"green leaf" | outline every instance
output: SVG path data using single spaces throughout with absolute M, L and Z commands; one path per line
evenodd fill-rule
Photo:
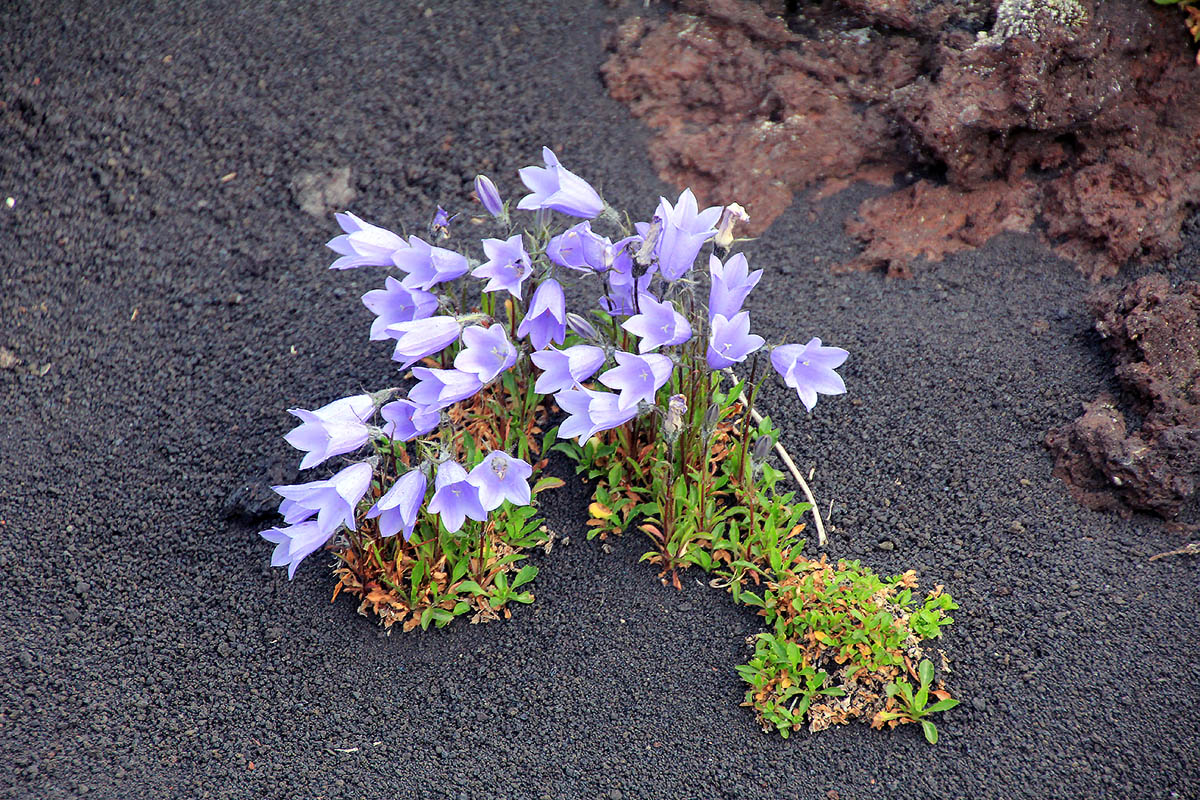
M 932 662 L 928 659 L 924 659 L 919 663 L 918 672 L 922 687 L 927 687 L 933 682 L 934 670 Z
M 927 742 L 932 745 L 936 744 L 938 740 L 938 732 L 936 726 L 931 722 L 923 720 L 921 724 Z
M 549 489 L 555 489 L 560 488 L 566 484 L 562 479 L 551 476 L 546 476 L 538 480 L 532 488 L 532 494 L 536 495 L 542 491 Z
M 960 701 L 951 697 L 936 703 L 924 710 L 926 714 L 941 712 L 949 710 L 959 705 Z
M 527 583 L 535 578 L 538 573 L 538 569 L 535 565 L 529 564 L 525 564 L 511 583 L 511 589 L 515 589 Z

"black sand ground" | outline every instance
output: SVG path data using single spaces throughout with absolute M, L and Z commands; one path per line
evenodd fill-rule
M 1040 438 L 1114 381 L 1080 300 L 1092 287 L 1030 238 L 1010 237 L 895 283 L 872 274 L 829 278 L 825 265 L 853 251 L 840 226 L 860 195 L 855 190 L 810 212 L 799 203 L 747 252 L 768 274 L 750 301 L 758 331 L 777 341 L 820 337 L 850 350 L 847 397 L 822 400 L 811 417 L 778 388 L 768 398 L 824 503 L 834 502 L 831 552 L 891 573 L 915 565 L 928 585 L 943 582 L 964 606 L 945 642 L 962 706 L 938 719 L 943 742 L 930 748 L 914 725 L 881 734 L 860 725 L 782 741 L 757 730 L 735 673 L 757 621 L 690 577 L 683 593 L 659 586 L 631 535 L 606 554 L 583 538 L 583 489 L 566 490 L 548 509 L 552 526 L 575 541 L 538 559 L 537 602 L 506 623 L 386 637 L 346 599 L 329 604 L 332 582 L 322 557 L 310 558 L 290 584 L 251 525 L 222 517 L 229 494 L 295 454 L 279 437 L 291 427 L 285 407 L 309 407 L 393 380 L 386 346 L 366 341 L 370 317 L 356 298 L 382 275 L 325 271 L 333 222 L 300 211 L 290 186 L 304 172 L 349 166 L 361 215 L 396 228 L 426 219 L 435 201 L 464 209 L 471 177 L 482 168 L 515 193 L 515 173 L 547 143 L 618 206 L 648 215 L 661 191 L 642 151 L 646 133 L 606 96 L 597 76 L 607 31 L 634 8 L 548 3 L 269 3 L 9 3 L 0 6 L 0 195 L 16 202 L 0 209 L 0 343 L 24 362 L 0 371 L 0 667 L 0 797 L 591 798 L 1196 797 L 1200 790 L 1197 562 L 1146 557 L 1186 541 L 1152 518 L 1119 519 L 1079 509 L 1053 478 Z M 1200 237 L 1193 235 L 1175 277 L 1196 277 Z

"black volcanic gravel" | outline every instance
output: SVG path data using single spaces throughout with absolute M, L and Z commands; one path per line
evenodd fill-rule
M 606 35 L 641 4 L 468 3 L 62 3 L 7 1 L 0 15 L 0 202 L 0 307 L 0 493 L 0 668 L 0 797 L 9 798 L 694 798 L 1186 798 L 1200 795 L 1200 599 L 1195 558 L 1146 559 L 1187 541 L 1155 519 L 1097 515 L 1075 505 L 1054 478 L 1041 439 L 1102 390 L 1118 390 L 1082 302 L 1092 287 L 1029 237 L 1008 236 L 898 282 L 871 275 L 829 276 L 826 266 L 853 253 L 840 225 L 868 189 L 855 189 L 812 209 L 800 202 L 746 252 L 767 274 L 749 302 L 759 332 L 776 342 L 817 336 L 850 350 L 847 397 L 822 399 L 811 417 L 777 385 L 765 395 L 823 504 L 833 503 L 830 554 L 858 558 L 885 574 L 918 567 L 925 586 L 943 582 L 963 606 L 945 642 L 961 707 L 938 718 L 943 741 L 930 748 L 915 725 L 880 734 L 860 725 L 782 740 L 757 729 L 736 673 L 757 619 L 687 574 L 682 593 L 660 586 L 631 534 L 606 553 L 584 538 L 585 489 L 574 481 L 548 504 L 550 526 L 574 541 L 538 557 L 537 602 L 503 623 L 387 637 L 345 597 L 332 604 L 328 557 L 312 557 L 289 584 L 253 523 L 224 516 L 231 495 L 297 456 L 280 438 L 291 426 L 285 407 L 307 407 L 395 381 L 386 346 L 366 340 L 370 317 L 357 297 L 383 280 L 377 270 L 331 273 L 323 243 L 336 232 L 332 219 L 302 212 L 293 186 L 304 174 L 349 168 L 354 211 L 387 227 L 418 229 L 437 203 L 464 210 L 474 174 L 487 170 L 511 196 L 516 173 L 547 144 L 618 207 L 646 216 L 663 187 L 645 156 L 646 132 L 606 95 L 598 76 Z M 1193 237 L 1173 277 L 1197 277 L 1200 239 Z

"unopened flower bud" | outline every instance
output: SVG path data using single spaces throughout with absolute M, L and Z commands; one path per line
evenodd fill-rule
M 569 312 L 566 315 L 566 324 L 572 331 L 584 339 L 599 340 L 599 335 L 595 328 L 586 320 L 577 314 Z
M 714 244 L 720 251 L 727 251 L 734 241 L 733 228 L 737 222 L 748 223 L 750 218 L 744 208 L 735 202 L 724 208 L 717 226 L 717 232 L 714 238 Z
M 504 214 L 504 207 L 498 191 L 494 183 L 486 176 L 481 174 L 476 177 L 474 183 L 475 193 L 480 202 L 491 215 L 498 218 Z
M 758 437 L 756 441 L 753 451 L 752 457 L 754 462 L 759 463 L 764 462 L 769 454 L 773 445 L 773 441 L 772 437 L 768 435 Z
M 718 404 L 712 403 L 708 408 L 705 415 L 704 424 L 704 428 L 706 432 L 710 432 L 715 428 L 719 421 L 721 416 L 721 410 Z
M 680 393 L 669 397 L 667 412 L 662 427 L 662 434 L 667 441 L 672 443 L 678 438 L 683 426 L 683 418 L 687 411 L 686 397 Z

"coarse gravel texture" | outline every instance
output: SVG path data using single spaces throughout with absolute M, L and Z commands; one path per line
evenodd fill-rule
M 1150 516 L 1125 521 L 1079 508 L 1055 479 L 1040 440 L 1101 390 L 1119 391 L 1082 300 L 1093 287 L 1029 236 L 1008 235 L 894 282 L 872 273 L 830 277 L 826 266 L 854 255 L 841 223 L 873 189 L 858 187 L 811 208 L 802 199 L 746 252 L 767 274 L 749 302 L 757 330 L 775 342 L 815 336 L 850 350 L 847 397 L 823 399 L 810 416 L 776 384 L 764 396 L 824 504 L 833 503 L 830 554 L 861 559 L 884 574 L 917 567 L 925 586 L 944 583 L 963 606 L 944 642 L 961 706 L 937 719 L 943 741 L 930 748 L 913 725 L 882 733 L 858 725 L 782 740 L 757 729 L 734 668 L 748 656 L 757 618 L 687 574 L 682 593 L 659 585 L 634 534 L 614 541 L 611 554 L 584 538 L 585 488 L 573 481 L 547 504 L 550 526 L 573 541 L 537 557 L 536 603 L 507 622 L 388 637 L 345 598 L 329 603 L 333 580 L 317 555 L 289 583 L 252 525 L 224 517 L 229 495 L 296 454 L 279 438 L 292 426 L 285 412 L 395 382 L 384 343 L 369 343 L 359 295 L 383 280 L 378 271 L 328 272 L 333 220 L 300 209 L 354 194 L 353 209 L 372 222 L 417 230 L 438 202 L 461 211 L 479 169 L 515 194 L 515 172 L 549 143 L 572 170 L 596 182 L 612 205 L 646 216 L 664 187 L 646 160 L 647 132 L 606 95 L 598 76 L 608 32 L 643 4 L 467 3 L 234 3 L 5 2 L 0 19 L 0 199 L 0 304 L 0 345 L 21 362 L 0 369 L 0 669 L 0 798 L 144 797 L 445 798 L 1185 798 L 1200 795 L 1198 568 L 1194 558 L 1146 559 L 1187 541 Z M 1172 279 L 1196 278 L 1200 237 L 1190 236 Z M 324 197 L 303 196 L 315 173 L 329 179 Z

